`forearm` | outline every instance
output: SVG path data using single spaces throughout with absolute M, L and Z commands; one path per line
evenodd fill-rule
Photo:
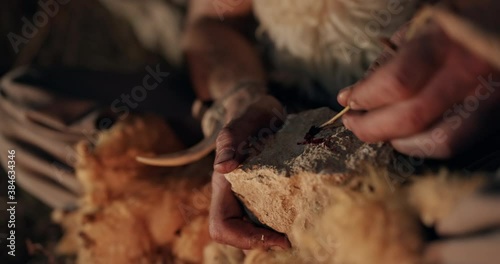
M 208 18 L 205 18 L 189 24 L 186 30 L 183 41 L 183 45 L 190 71 L 191 77 L 196 92 L 200 100 L 216 100 L 225 96 L 242 82 L 249 82 L 262 83 L 263 89 L 266 79 L 262 64 L 259 57 L 258 53 L 249 41 L 241 34 L 223 22 Z

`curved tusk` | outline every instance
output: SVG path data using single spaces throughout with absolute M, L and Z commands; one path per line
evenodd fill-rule
M 204 139 L 200 142 L 194 146 L 185 150 L 170 154 L 163 155 L 154 157 L 136 157 L 136 160 L 141 163 L 156 166 L 162 166 L 169 167 L 180 166 L 188 164 L 199 160 L 206 156 L 215 149 L 215 145 L 218 133 L 222 128 L 221 123 L 210 136 Z

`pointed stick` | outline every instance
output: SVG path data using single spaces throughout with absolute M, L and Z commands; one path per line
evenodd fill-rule
M 379 40 L 382 45 L 386 48 L 387 52 L 394 56 L 396 53 L 398 49 L 397 45 L 393 43 L 390 39 L 386 38 L 380 38 Z M 347 106 L 340 112 L 332 118 L 326 122 L 322 124 L 319 128 L 323 128 L 327 126 L 332 124 L 345 114 L 347 112 L 350 110 L 350 106 Z
M 380 38 L 379 40 L 381 44 L 383 44 L 386 49 L 390 54 L 394 56 L 396 53 L 398 48 L 390 39 L 386 38 Z M 323 128 L 327 126 L 332 124 L 345 114 L 347 112 L 350 110 L 350 106 L 347 106 L 340 112 L 332 118 L 326 122 L 322 124 L 319 128 Z
M 347 106 L 340 112 L 332 118 L 326 122 L 322 124 L 319 128 L 323 128 L 327 126 L 332 124 L 345 114 L 347 112 L 350 110 L 350 106 Z

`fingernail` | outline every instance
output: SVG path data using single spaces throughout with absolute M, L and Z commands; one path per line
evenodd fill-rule
M 348 104 L 352 110 L 361 110 L 361 109 L 357 103 L 355 101 L 351 100 L 350 100 Z
M 337 97 L 337 101 L 342 105 L 347 105 L 347 103 L 348 103 L 352 88 L 352 86 L 349 86 L 349 87 L 342 89 L 339 93 Z
M 350 123 L 350 119 L 348 117 L 344 116 L 342 117 L 342 121 L 344 125 L 346 128 L 346 129 L 351 130 Z
M 214 164 L 218 164 L 234 159 L 235 155 L 235 151 L 233 149 L 229 148 L 228 149 L 224 149 L 219 152 L 216 157 L 215 160 Z

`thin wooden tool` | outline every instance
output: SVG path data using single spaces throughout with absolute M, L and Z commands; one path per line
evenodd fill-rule
M 385 46 L 386 47 L 386 51 L 390 53 L 393 57 L 396 53 L 398 48 L 396 44 L 393 43 L 390 39 L 386 38 L 380 38 L 379 40 L 381 44 Z M 345 114 L 347 112 L 350 110 L 350 106 L 347 106 L 340 112 L 332 118 L 318 127 L 321 129 L 327 126 L 332 124 Z
M 396 53 L 398 48 L 396 44 L 393 43 L 390 39 L 386 38 L 380 38 L 379 40 L 381 44 L 382 44 L 386 47 L 386 51 L 390 53 L 393 57 Z M 318 127 L 321 129 L 327 126 L 332 124 L 345 114 L 347 112 L 350 110 L 350 106 L 347 106 L 340 112 L 332 118 Z
M 350 110 L 350 106 L 347 106 L 340 112 L 332 118 L 326 122 L 322 124 L 319 128 L 323 128 L 334 123 L 336 121 L 346 113 Z

